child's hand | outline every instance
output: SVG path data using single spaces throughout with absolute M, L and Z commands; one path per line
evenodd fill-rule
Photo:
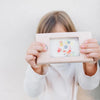
M 91 76 L 95 74 L 97 70 L 97 62 L 100 58 L 100 47 L 98 43 L 97 44 L 97 40 L 93 39 L 91 39 L 84 41 L 84 42 L 80 47 L 80 52 L 85 54 L 87 57 L 92 58 L 94 59 L 96 63 L 92 63 L 86 62 L 88 63 L 83 63 L 84 71 L 86 75 Z
M 96 39 L 91 39 L 84 41 L 84 42 L 80 47 L 80 49 L 81 47 L 80 52 L 86 54 L 87 57 L 92 58 L 96 61 L 98 61 L 100 58 L 100 48 L 99 44 L 98 44 Z
M 44 65 L 38 65 L 37 67 L 37 59 L 40 55 L 41 52 L 45 52 L 46 51 L 45 44 L 38 42 L 33 42 L 30 46 L 27 51 L 26 58 L 25 57 L 26 60 L 31 66 L 34 71 L 40 74 L 42 74 L 42 66 Z

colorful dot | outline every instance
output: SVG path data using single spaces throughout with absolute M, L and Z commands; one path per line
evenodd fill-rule
M 73 45 L 73 42 L 71 42 L 71 45 Z
M 70 44 L 70 41 L 67 41 L 68 44 Z
M 72 51 L 70 50 L 68 50 L 67 53 L 68 54 Z
M 66 50 L 63 50 L 63 52 L 66 52 Z
M 60 46 L 63 46 L 63 42 L 61 40 L 60 42 Z
M 57 51 L 58 53 L 61 52 L 62 49 L 60 48 L 59 47 Z
M 65 43 L 66 44 L 68 44 L 66 40 Z
M 66 45 L 64 45 L 64 49 L 67 49 L 69 47 Z

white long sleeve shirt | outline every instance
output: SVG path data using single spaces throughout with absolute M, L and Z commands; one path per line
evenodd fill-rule
M 76 100 L 78 85 L 80 85 L 83 89 L 87 89 L 90 90 L 96 88 L 99 84 L 100 74 L 99 71 L 99 64 L 97 67 L 97 71 L 94 76 L 89 76 L 85 75 L 83 68 L 83 64 L 81 63 L 65 63 L 61 64 L 51 64 L 48 68 L 47 73 L 44 75 L 37 74 L 37 73 L 33 71 L 33 70 L 29 65 L 27 69 L 25 78 L 24 83 L 24 88 L 25 90 L 28 94 L 29 95 L 33 97 L 38 97 L 39 99 L 40 100 Z

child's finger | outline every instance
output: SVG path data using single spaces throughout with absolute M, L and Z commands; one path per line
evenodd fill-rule
M 26 61 L 33 60 L 33 56 L 31 55 L 26 55 L 25 59 Z
M 95 39 L 87 39 L 89 40 L 85 40 L 84 43 L 97 43 L 97 40 Z
M 37 68 L 37 66 L 35 62 L 36 58 L 36 57 L 31 55 L 27 55 L 25 59 L 26 59 L 26 60 L 32 67 Z
M 29 49 L 33 49 L 43 52 L 41 51 L 46 51 L 46 48 L 44 47 L 46 47 L 44 43 L 37 42 L 33 42 L 30 47 Z
M 89 54 L 85 55 L 90 58 L 98 58 L 98 53 L 91 53 Z
M 35 50 L 28 50 L 27 55 L 32 55 L 38 57 L 39 57 L 39 52 Z
M 38 42 L 34 42 L 30 45 L 33 46 L 38 46 L 36 45 L 42 46 L 43 43 Z
M 99 52 L 98 49 L 80 49 L 80 52 L 83 53 L 98 53 Z
M 31 60 L 30 59 L 29 63 L 33 68 L 37 68 L 37 66 L 35 62 Z
M 99 45 L 95 43 L 90 43 L 92 44 L 82 44 L 81 43 L 80 48 L 85 49 L 94 48 L 98 48 L 99 46 Z
M 44 47 L 42 46 L 36 46 L 34 49 L 38 51 L 42 52 L 46 51 L 45 45 Z

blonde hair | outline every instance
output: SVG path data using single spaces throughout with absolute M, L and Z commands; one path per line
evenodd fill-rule
M 76 32 L 76 31 L 75 27 L 72 21 L 67 13 L 63 11 L 52 11 L 54 12 L 50 12 L 46 14 L 46 15 L 41 18 L 43 19 L 41 19 L 37 29 L 37 33 L 39 34 L 40 33 L 50 33 L 52 31 L 53 27 L 55 27 L 56 24 L 59 23 L 63 25 L 67 31 L 68 32 Z

